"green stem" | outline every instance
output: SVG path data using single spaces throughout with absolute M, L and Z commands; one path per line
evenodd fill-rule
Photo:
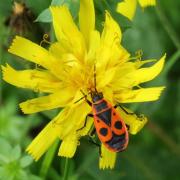
M 177 33 L 176 33 L 172 27 L 172 26 L 169 21 L 167 17 L 165 15 L 161 8 L 159 2 L 156 7 L 156 12 L 161 22 L 164 27 L 164 28 L 173 42 L 177 49 L 180 50 L 180 41 L 179 41 Z
M 163 74 L 164 75 L 166 76 L 169 71 L 172 67 L 177 61 L 180 57 L 180 50 L 176 52 L 168 59 L 168 60 L 165 66 L 165 68 Z
M 68 175 L 69 165 L 69 158 L 66 158 L 65 163 L 64 173 L 63 176 L 63 180 L 67 180 L 68 179 Z
M 50 166 L 53 160 L 57 147 L 59 143 L 59 141 L 56 141 L 53 145 L 48 151 L 45 156 L 43 161 L 42 164 L 40 171 L 40 177 L 45 178 L 49 169 Z

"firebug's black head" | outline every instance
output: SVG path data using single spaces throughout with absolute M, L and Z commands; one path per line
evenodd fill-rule
M 100 92 L 92 92 L 91 95 L 93 103 L 94 103 L 102 99 L 103 99 L 103 94 Z

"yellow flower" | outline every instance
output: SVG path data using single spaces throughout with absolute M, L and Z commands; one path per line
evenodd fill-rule
M 137 3 L 137 1 L 139 2 L 140 6 L 144 8 L 148 6 L 155 6 L 156 4 L 156 0 L 124 0 L 123 2 L 118 3 L 117 9 L 117 13 L 118 12 L 125 16 L 131 20 L 132 20 L 135 14 Z
M 35 113 L 56 108 L 63 108 L 55 118 L 47 124 L 45 128 L 36 137 L 27 148 L 27 152 L 32 155 L 35 160 L 38 160 L 58 138 L 62 141 L 58 155 L 72 158 L 75 153 L 81 136 L 88 135 L 90 130 L 93 125 L 93 119 L 89 117 L 86 127 L 79 131 L 76 131 L 84 125 L 86 117 L 92 110 L 83 97 L 81 90 L 87 94 L 89 99 L 92 98 L 88 94 L 89 89 L 95 88 L 94 81 L 94 64 L 96 67 L 97 90 L 103 93 L 105 99 L 114 105 L 118 103 L 130 103 L 137 102 L 154 101 L 158 99 L 164 87 L 140 88 L 139 84 L 149 81 L 156 77 L 161 71 L 163 67 L 165 56 L 150 67 L 141 67 L 147 63 L 152 62 L 152 60 L 141 61 L 140 59 L 133 60 L 127 51 L 121 44 L 121 29 L 108 12 L 106 14 L 103 32 L 101 34 L 95 28 L 95 18 L 94 5 L 92 0 L 80 0 L 79 23 L 79 28 L 76 26 L 70 13 L 67 6 L 49 7 L 52 14 L 54 30 L 58 41 L 51 44 L 48 50 L 22 37 L 17 36 L 9 49 L 9 52 L 41 66 L 37 69 L 31 69 L 18 71 L 14 69 L 9 65 L 3 66 L 3 79 L 9 83 L 18 87 L 31 89 L 36 92 L 48 93 L 49 94 L 20 103 L 20 107 L 25 114 Z M 134 115 L 129 115 L 120 109 L 118 109 L 121 116 L 130 128 L 128 133 L 135 134 L 140 131 L 147 121 L 147 119 Z M 113 168 L 116 160 L 116 153 L 111 152 L 102 145 L 102 159 L 100 156 L 100 168 Z

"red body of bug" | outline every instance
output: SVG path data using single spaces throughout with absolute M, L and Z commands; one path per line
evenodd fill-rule
M 120 116 L 116 109 L 107 101 L 103 98 L 103 94 L 96 91 L 92 92 L 91 93 L 92 103 L 91 103 L 94 120 L 94 124 L 96 129 L 97 134 L 101 142 L 111 151 L 115 152 L 119 152 L 125 150 L 128 144 L 129 138 L 127 129 L 125 124 L 123 120 Z

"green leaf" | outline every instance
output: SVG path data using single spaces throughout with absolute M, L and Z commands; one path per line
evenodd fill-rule
M 7 142 L 4 138 L 0 137 L 0 146 L 1 144 L 0 153 L 1 155 L 5 155 L 5 156 L 9 155 L 9 154 L 11 150 L 11 146 L 8 142 L 8 140 Z
M 0 166 L 5 164 L 9 161 L 7 157 L 1 154 L 0 155 Z
M 23 180 L 28 179 L 29 179 L 28 176 L 29 175 L 25 172 L 27 171 L 21 170 L 20 169 L 14 179 L 16 180 L 23 179 L 21 180 L 25 179 Z
M 20 159 L 20 165 L 23 169 L 24 168 L 30 165 L 33 161 L 32 157 L 27 155 L 23 157 Z
M 40 14 L 36 19 L 35 22 L 41 22 L 48 23 L 52 21 L 52 18 L 49 8 L 46 9 L 42 12 Z
M 11 152 L 10 157 L 12 160 L 18 160 L 20 158 L 21 154 L 21 149 L 19 145 L 18 145 L 14 147 Z

